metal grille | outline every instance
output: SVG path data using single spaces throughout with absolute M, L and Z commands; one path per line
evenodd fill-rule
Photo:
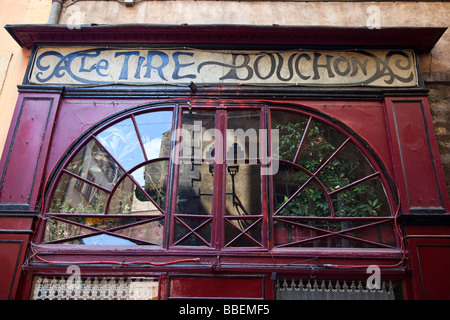
M 155 278 L 126 278 L 104 277 L 97 277 L 77 279 L 52 277 L 54 278 L 39 276 L 34 278 L 33 288 L 31 296 L 31 300 L 154 300 L 158 299 L 158 280 Z
M 276 299 L 281 300 L 395 300 L 394 290 L 394 286 L 392 282 L 381 282 L 380 289 L 369 289 L 365 287 L 361 281 L 329 281 L 284 279 L 284 280 L 276 280 Z

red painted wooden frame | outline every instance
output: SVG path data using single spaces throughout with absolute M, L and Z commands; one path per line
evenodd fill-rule
M 307 107 L 296 104 L 287 104 L 279 102 L 275 102 L 273 107 L 277 110 L 282 110 L 286 111 L 295 112 L 301 107 L 301 113 L 311 116 L 318 117 L 322 120 L 321 121 L 334 128 L 342 132 L 346 132 L 346 135 L 350 133 L 341 127 L 337 127 L 336 124 L 337 120 L 332 118 L 322 116 L 316 111 Z M 143 112 L 148 108 L 144 106 L 139 106 L 134 112 L 132 108 L 129 112 L 123 112 L 117 117 L 113 117 L 109 120 L 101 122 L 101 128 L 97 127 L 94 132 L 90 133 L 86 135 L 76 144 L 77 148 L 80 148 L 97 132 L 106 126 L 109 126 L 119 122 L 134 113 L 138 114 Z M 221 228 L 221 223 L 217 222 L 222 220 L 222 214 L 217 215 L 217 213 L 211 218 L 216 222 L 214 223 L 216 231 L 214 233 L 218 238 L 212 239 L 214 246 L 212 247 L 223 248 L 224 246 L 223 239 L 218 236 L 222 233 L 217 231 Z M 239 105 L 232 104 L 234 103 L 229 104 L 227 108 L 235 109 L 238 108 L 256 108 L 263 112 L 263 106 L 270 104 L 268 101 L 263 102 L 255 101 L 257 102 L 244 103 L 241 102 Z M 214 106 L 219 106 L 220 104 L 223 108 L 227 105 L 225 100 L 222 104 L 212 101 L 204 105 L 203 106 L 201 102 L 197 102 L 197 104 L 200 108 L 206 108 L 211 110 Z M 396 199 L 395 201 L 396 194 L 388 191 L 387 193 L 389 196 L 389 202 L 391 207 L 391 211 L 394 212 L 396 211 Z M 389 187 L 390 184 L 386 177 L 382 174 L 380 169 L 377 169 L 377 175 L 381 175 L 383 183 L 388 190 L 395 191 L 395 189 L 392 185 Z M 215 179 L 216 187 L 215 185 L 216 190 L 220 190 L 224 182 L 223 179 L 223 174 L 222 172 L 221 178 Z M 166 104 L 158 105 L 160 104 L 155 104 L 154 108 L 147 109 L 157 111 L 160 110 L 166 110 Z M 359 140 L 352 139 L 353 143 L 355 143 L 360 149 L 364 150 L 364 145 L 360 143 L 365 141 L 362 140 L 358 141 Z M 265 222 L 263 227 L 264 231 L 267 227 L 267 223 L 269 223 L 267 214 L 262 216 L 262 217 Z M 226 109 L 221 109 L 219 108 L 217 112 L 219 117 L 224 117 Z M 41 228 L 38 232 L 38 236 L 37 243 L 40 243 L 43 232 L 42 226 L 41 224 Z M 58 167 L 64 168 L 66 164 L 70 161 L 70 157 L 64 160 Z M 175 253 L 180 250 L 186 253 L 186 249 L 177 249 L 176 247 L 172 247 L 171 251 Z M 222 121 L 219 121 L 218 124 L 219 125 L 218 129 L 225 130 L 221 127 L 226 124 Z M 290 254 L 298 254 L 298 251 L 303 249 L 292 249 Z M 374 153 L 370 154 L 365 151 L 365 156 L 369 158 L 373 158 Z M 54 188 L 55 188 L 56 184 L 54 183 L 53 187 L 48 191 L 47 195 L 51 195 Z M 352 252 L 352 255 L 359 251 L 357 250 L 347 249 L 343 251 Z M 177 178 L 178 170 L 175 167 L 174 176 L 174 182 Z M 193 250 L 191 254 L 196 254 L 200 248 L 193 248 L 190 250 Z M 54 254 L 59 253 L 58 246 L 53 245 L 54 250 L 55 248 Z M 142 252 L 140 254 L 144 254 L 145 250 L 143 249 L 137 249 L 132 251 Z M 263 179 L 263 192 L 268 189 L 265 185 L 265 179 Z M 220 164 L 217 168 L 218 173 L 220 171 L 224 172 L 224 168 L 222 164 L 222 169 L 220 169 Z M 176 204 L 174 202 L 176 197 L 172 197 L 173 201 L 171 205 L 173 209 Z M 76 252 L 86 252 L 84 249 L 75 249 L 75 253 Z M 246 251 L 249 249 L 240 249 L 237 248 L 232 251 Z M 179 112 L 178 116 L 180 119 L 183 108 L 179 108 Z M 265 235 L 261 243 L 267 243 L 267 238 L 266 240 Z M 53 178 L 57 180 L 61 173 L 60 173 Z M 45 207 L 45 211 L 47 211 L 49 204 L 47 203 Z M 175 221 L 171 220 L 171 225 L 173 229 L 174 222 Z M 387 170 L 383 169 L 384 173 L 389 175 Z M 173 214 L 172 213 L 171 218 L 172 219 L 177 215 Z M 173 235 L 173 230 L 169 233 Z M 173 239 L 169 242 L 173 244 Z M 51 247 L 48 247 L 49 250 L 52 251 Z M 87 252 L 92 252 L 90 248 Z M 169 101 L 168 106 L 172 105 Z M 261 122 L 263 123 L 263 118 L 261 118 Z M 177 190 L 173 191 L 175 195 Z M 394 219 L 394 216 L 388 219 Z M 70 249 L 69 251 L 73 251 L 74 249 Z M 194 103 L 194 108 L 196 105 L 196 103 Z M 374 162 L 373 165 L 377 166 Z M 215 201 L 220 201 L 216 199 Z M 207 249 L 205 253 L 207 253 Z M 265 251 L 266 249 L 262 250 Z

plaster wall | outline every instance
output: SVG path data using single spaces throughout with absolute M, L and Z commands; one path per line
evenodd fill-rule
M 22 49 L 8 33 L 4 28 L 0 28 L 0 158 L 2 154 L 18 95 L 17 85 L 22 83 L 23 78 L 31 52 L 32 50 Z M 2 27 L 7 24 L 21 24 L 46 23 L 48 18 L 51 6 L 51 0 L 28 0 L 24 1 L 10 0 L 0 0 L 0 23 Z
M 98 24 L 146 23 L 157 24 L 229 24 L 252 25 L 303 25 L 310 26 L 395 27 L 405 26 L 428 27 L 446 27 L 450 18 L 450 2 L 431 1 L 353 2 L 340 1 L 334 2 L 324 1 L 320 2 L 300 1 L 214 1 L 207 0 L 193 1 L 186 0 L 172 1 L 142 1 L 129 8 L 117 1 L 102 1 L 80 0 L 76 2 L 66 1 L 63 7 L 59 23 L 72 25 L 97 23 Z M 450 63 L 446 57 L 446 53 L 450 45 L 450 31 L 447 31 L 430 54 L 421 57 L 422 70 L 427 72 L 442 71 L 450 72 Z

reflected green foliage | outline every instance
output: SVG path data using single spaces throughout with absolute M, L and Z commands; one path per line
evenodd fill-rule
M 327 193 L 337 191 L 330 195 L 332 203 L 336 216 L 347 217 L 360 217 L 386 215 L 382 211 L 382 206 L 386 207 L 384 191 L 377 178 L 359 183 L 339 191 L 340 189 L 368 176 L 374 172 L 367 160 L 353 144 L 349 141 L 338 153 L 334 153 L 347 141 L 344 136 L 324 124 L 312 120 L 307 128 L 308 119 L 295 123 L 288 120 L 281 123 L 276 123 L 274 127 L 280 130 L 280 159 L 296 163 L 309 172 L 311 176 L 316 176 L 323 185 L 323 189 L 313 178 L 308 184 L 296 183 L 295 181 L 305 181 L 305 173 L 291 165 L 290 173 L 276 182 L 275 187 L 276 196 L 275 211 L 284 206 L 278 215 L 287 216 L 306 216 L 323 217 L 331 215 Z M 284 205 L 298 188 L 302 188 L 299 194 Z M 284 197 L 279 196 L 283 193 L 281 186 L 283 178 L 286 185 Z M 302 142 L 300 151 L 297 150 Z

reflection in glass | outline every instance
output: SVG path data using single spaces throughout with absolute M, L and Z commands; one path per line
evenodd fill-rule
M 206 162 L 198 164 L 194 161 L 181 161 L 180 164 L 177 195 L 177 214 L 195 214 L 210 215 L 212 211 L 213 180 L 213 176 L 210 171 L 210 164 Z
M 371 217 L 390 216 L 390 210 L 384 189 L 379 178 L 374 178 L 351 186 L 335 193 L 331 194 L 331 197 L 336 216 L 349 217 Z
M 275 222 L 275 233 L 274 238 L 276 246 L 301 247 L 319 247 L 342 248 L 376 248 L 382 246 L 395 247 L 396 243 L 392 222 L 386 222 L 374 224 L 370 221 L 358 220 L 328 220 L 326 221 L 314 220 L 304 223 L 290 224 L 282 222 Z
M 170 163 L 171 132 L 173 115 L 171 110 L 136 114 L 102 131 L 79 149 L 58 177 L 51 200 L 43 242 L 72 244 L 125 245 L 145 244 L 149 245 L 192 246 L 220 249 L 219 244 L 225 248 L 268 248 L 269 243 L 279 247 L 395 247 L 396 238 L 392 226 L 391 209 L 380 175 L 352 141 L 336 130 L 308 115 L 282 111 L 271 111 L 271 128 L 279 130 L 279 152 L 272 156 L 280 158 L 278 170 L 274 175 L 261 178 L 264 168 L 259 152 L 259 130 L 261 126 L 261 109 L 221 109 L 217 113 L 226 117 L 215 118 L 216 110 L 194 109 L 183 111 L 180 156 Z M 175 168 L 172 201 L 177 206 L 169 222 L 165 219 L 168 185 L 169 168 Z M 216 122 L 218 128 L 228 128 L 225 137 L 216 135 Z M 225 164 L 220 160 L 218 150 L 226 154 Z M 173 232 L 167 241 L 162 240 L 169 231 Z M 213 205 L 213 192 L 217 198 Z M 168 224 L 167 233 L 162 229 Z
M 232 160 L 243 159 L 258 159 L 260 154 L 259 146 L 260 110 L 247 110 L 245 111 L 228 111 L 226 139 L 226 159 Z
M 97 137 L 101 143 L 120 165 L 126 170 L 130 170 L 135 166 L 145 161 L 142 149 L 133 123 L 131 119 L 126 119 L 101 132 Z
M 157 162 L 153 162 L 144 166 L 142 172 L 139 169 L 132 173 L 133 178 L 143 187 L 145 191 L 160 208 L 164 211 L 166 198 L 166 193 L 168 174 L 169 160 L 162 160 Z M 143 177 L 144 182 L 142 185 L 142 178 Z
M 309 127 L 304 141 L 301 148 L 297 163 L 308 170 L 313 173 L 317 171 L 323 163 L 327 161 L 336 150 L 344 143 L 346 139 L 344 136 L 323 123 L 312 120 Z M 280 139 L 284 139 L 281 136 Z
M 320 180 L 330 192 L 336 190 L 368 176 L 375 172 L 361 152 L 351 143 L 347 143 L 320 172 L 317 176 Z
M 47 242 L 59 240 L 74 237 L 80 236 L 87 235 L 93 232 L 91 229 L 83 227 L 82 226 L 73 224 L 58 220 L 58 219 L 49 218 L 47 221 L 45 231 L 44 238 L 43 242 Z
M 161 213 L 153 203 L 148 199 L 137 185 L 130 178 L 126 177 L 120 184 L 112 196 L 108 212 L 110 214 L 159 214 Z
M 247 219 L 246 224 L 248 225 L 246 229 L 249 228 L 246 232 L 241 232 L 245 230 L 240 227 L 238 227 L 240 223 L 239 222 L 240 219 L 232 219 L 231 221 L 227 220 L 225 224 L 225 247 L 262 247 L 262 224 L 261 219 L 256 220 L 254 219 Z
M 227 218 L 225 225 L 225 240 L 226 246 L 233 247 L 248 247 L 261 246 L 262 236 L 262 223 L 258 220 L 261 218 L 256 218 L 258 222 L 256 222 L 254 216 L 262 216 L 261 179 L 260 165 L 247 165 L 243 164 L 239 165 L 234 164 L 226 166 L 226 194 L 225 213 Z M 249 218 L 240 218 L 243 216 L 253 216 Z M 245 230 L 247 230 L 244 234 L 240 234 Z
M 175 226 L 174 243 L 175 245 L 190 246 L 210 246 L 211 238 L 211 219 L 197 218 L 190 218 L 180 217 L 176 219 Z
M 67 166 L 66 170 L 73 173 L 78 176 L 110 190 L 123 174 L 123 172 L 117 164 L 98 144 L 95 140 L 91 140 L 88 144 L 79 151 Z
M 55 241 L 66 244 L 131 245 L 139 244 L 162 245 L 165 206 L 170 150 L 172 119 L 172 111 L 162 111 L 132 116 L 102 131 L 76 153 L 59 178 L 50 205 L 49 213 L 55 213 L 55 218 L 49 218 L 44 236 L 44 242 Z M 57 213 L 62 218 L 64 213 L 64 220 L 57 220 Z M 165 159 L 150 162 L 146 161 L 161 158 Z M 83 214 L 78 216 L 71 214 Z
M 114 246 L 125 245 L 136 245 L 137 243 L 131 240 L 126 239 L 119 237 L 114 236 L 107 234 L 99 234 L 80 239 L 64 242 L 64 244 L 75 244 L 98 245 L 110 245 Z
M 146 154 L 148 160 L 159 158 L 169 157 L 171 137 L 172 118 L 173 112 L 171 111 L 160 111 L 158 112 L 147 113 L 135 116 L 135 118 L 139 132 Z
M 108 213 L 113 214 L 162 214 L 157 205 L 163 210 L 165 209 L 166 185 L 167 179 L 168 161 L 164 160 L 150 163 L 139 168 L 130 174 L 134 178 L 125 177 L 115 191 L 111 198 Z M 149 198 L 153 199 L 152 203 Z M 137 182 L 140 186 L 136 185 Z
M 44 242 L 57 241 L 64 244 L 85 244 L 118 245 L 135 244 L 134 239 L 144 241 L 149 244 L 161 245 L 163 237 L 163 228 L 164 220 L 160 219 L 151 221 L 141 218 L 121 218 L 115 217 L 111 218 L 97 217 L 75 217 L 71 216 L 66 218 L 67 221 L 61 221 L 57 219 L 50 218 L 47 224 L 44 238 Z M 99 230 L 104 230 L 109 232 L 109 234 L 99 234 Z M 110 234 L 113 233 L 123 237 L 116 237 Z M 60 241 L 66 239 L 66 241 Z
M 68 216 L 64 219 L 70 221 L 76 224 L 82 224 L 89 227 L 102 230 L 106 230 L 110 229 L 124 226 L 130 224 L 138 223 L 146 220 L 146 218 L 136 217 L 119 217 L 97 216 L 83 216 L 79 217 L 75 216 Z
M 272 129 L 279 129 L 279 155 L 275 154 L 272 156 L 288 161 L 294 161 L 297 152 L 305 131 L 309 119 L 307 117 L 294 113 L 277 111 L 273 111 L 271 114 L 271 125 Z M 276 151 L 276 148 L 271 148 L 275 151 Z
M 307 182 L 310 177 L 307 173 L 281 161 L 278 172 L 273 176 L 273 207 L 275 212 L 298 190 Z
M 200 159 L 214 159 L 214 144 L 216 139 L 223 139 L 220 137 L 216 137 L 215 124 L 215 111 L 203 110 L 191 110 L 183 112 L 182 121 L 180 149 L 180 156 L 185 158 Z
M 261 215 L 261 184 L 260 165 L 248 165 L 242 164 L 240 165 L 227 165 L 226 178 L 226 202 L 225 209 L 226 215 Z
M 121 229 L 113 232 L 116 234 L 135 239 L 144 241 L 149 242 L 156 245 L 162 245 L 163 239 L 163 234 L 164 220 L 159 220 L 157 221 L 153 221 L 141 224 L 134 225 L 127 228 Z
M 295 197 L 288 202 L 286 204 L 276 215 L 283 216 L 301 216 L 322 217 L 331 216 L 328 200 L 322 189 L 317 181 L 311 179 L 302 189 Z M 285 199 L 285 203 L 288 200 L 286 195 Z
M 78 213 L 99 214 L 103 214 L 105 209 L 108 193 L 105 192 L 86 182 L 84 182 L 67 174 L 63 174 L 61 177 L 55 190 L 50 208 L 50 213 Z

